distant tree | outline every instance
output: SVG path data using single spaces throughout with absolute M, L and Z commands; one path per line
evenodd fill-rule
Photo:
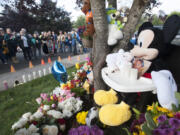
M 176 15 L 180 16 L 180 12 L 176 11 L 171 12 L 168 16 L 175 15 Z
M 152 20 L 152 24 L 155 25 L 162 25 L 164 23 L 163 20 L 156 15 L 153 15 Z
M 71 30 L 71 24 L 69 16 L 71 14 L 56 6 L 58 2 L 52 2 L 52 0 L 41 0 L 40 4 L 38 4 L 33 0 L 17 0 L 13 2 L 7 2 L 3 3 L 4 10 L 2 14 L 3 14 L 1 18 L 3 21 L 0 22 L 1 27 L 5 27 L 3 28 L 9 27 L 13 29 L 14 30 L 19 31 L 22 27 L 27 28 L 31 33 L 35 30 L 42 31 L 47 31 L 49 30 L 56 31 L 60 30 L 67 31 Z
M 74 23 L 73 26 L 75 28 L 79 28 L 81 26 L 85 26 L 86 25 L 85 20 L 85 16 L 81 15 L 81 17 L 80 15 Z

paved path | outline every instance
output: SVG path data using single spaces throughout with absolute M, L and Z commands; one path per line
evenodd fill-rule
M 29 68 L 25 68 L 17 71 L 13 73 L 6 73 L 0 74 L 0 91 L 1 91 L 5 90 L 4 81 L 7 81 L 8 85 L 8 87 L 13 87 L 15 80 L 17 80 L 21 82 L 27 81 L 26 82 L 31 80 L 35 78 L 41 77 L 50 73 L 51 73 L 51 68 L 52 64 L 48 64 L 48 63 L 44 65 L 37 65 L 33 68 L 31 69 Z M 84 55 L 80 55 L 76 56 L 70 58 L 72 59 L 69 61 L 68 58 L 61 59 L 63 60 L 61 62 L 66 68 L 74 66 L 77 61 L 78 63 L 78 61 L 77 57 L 79 56 L 80 58 L 79 62 L 81 62 L 85 61 L 85 58 L 89 55 L 87 54 L 82 54 Z M 56 60 L 54 58 L 54 60 L 52 62 Z

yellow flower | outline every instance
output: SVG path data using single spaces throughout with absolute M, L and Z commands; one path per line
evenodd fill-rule
M 147 109 L 147 111 L 152 111 L 153 110 L 153 106 L 148 106 Z
M 86 122 L 85 120 L 88 113 L 88 110 L 87 112 L 83 111 L 81 112 L 80 112 L 76 115 L 76 119 L 79 124 L 84 124 L 85 126 Z
M 133 135 L 138 135 L 138 133 L 134 132 L 133 131 Z
M 51 96 L 50 99 L 53 100 L 53 96 Z
M 166 113 L 170 112 L 171 111 L 165 108 L 159 107 L 157 107 L 157 110 L 161 112 Z
M 171 118 L 174 117 L 174 113 L 170 112 L 166 115 L 169 115 L 167 116 Z
M 139 131 L 139 135 L 146 135 L 143 131 Z
M 158 121 L 159 120 L 157 120 L 159 116 L 158 115 L 154 117 L 153 118 L 154 121 L 157 125 Z

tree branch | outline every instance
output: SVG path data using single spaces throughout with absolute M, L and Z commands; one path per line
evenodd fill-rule
M 95 90 L 101 89 L 105 89 L 106 87 L 106 86 L 102 79 L 101 74 L 101 70 L 105 63 L 106 56 L 109 52 L 109 48 L 107 44 L 108 29 L 108 25 L 106 16 L 105 7 L 105 0 L 91 0 L 91 9 L 93 14 L 93 18 L 95 30 L 96 32 L 94 38 L 93 37 L 94 42 L 93 49 L 95 52 L 93 52 L 93 66 L 94 80 L 94 84 Z
M 128 17 L 128 21 L 125 25 L 123 29 L 123 33 L 124 37 L 123 39 L 119 41 L 118 45 L 115 46 L 113 50 L 113 52 L 117 52 L 118 50 L 122 48 L 122 49 L 127 50 L 128 48 L 127 44 L 128 44 L 130 39 L 134 33 L 135 32 L 135 28 L 139 21 L 146 8 L 150 1 L 151 0 L 134 0 L 133 3 L 132 8 L 131 6 L 130 12 Z

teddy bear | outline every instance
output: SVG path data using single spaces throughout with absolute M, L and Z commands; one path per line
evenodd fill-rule
M 123 34 L 121 30 L 123 27 L 122 23 L 118 20 L 117 19 L 118 16 L 120 16 L 120 11 L 119 13 L 116 9 L 112 8 L 108 8 L 106 9 L 108 24 L 108 45 L 110 46 L 115 45 L 118 41 L 119 40 L 123 38 Z
M 133 59 L 134 58 L 132 54 L 128 52 L 126 52 L 122 49 L 121 49 L 117 52 L 119 53 L 115 53 L 109 54 L 107 55 L 106 60 L 107 66 L 109 70 L 109 72 L 114 72 L 122 69 L 126 67 L 132 67 L 132 62 L 131 62 Z
M 92 12 L 91 9 L 90 0 L 83 0 L 83 6 L 81 10 L 82 10 L 82 11 L 86 16 L 86 29 L 83 34 L 84 36 L 88 36 L 92 37 L 95 31 L 94 27 L 93 18 Z

